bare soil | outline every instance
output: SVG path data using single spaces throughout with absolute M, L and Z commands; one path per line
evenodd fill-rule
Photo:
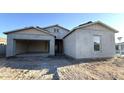
M 74 60 L 64 57 L 25 57 L 27 58 L 21 57 L 17 57 L 19 58 L 12 58 L 8 59 L 4 58 L 0 58 L 0 80 L 123 80 L 124 78 L 124 58 L 118 58 L 116 57 L 111 59 L 95 61 L 84 61 L 82 60 L 78 61 Z

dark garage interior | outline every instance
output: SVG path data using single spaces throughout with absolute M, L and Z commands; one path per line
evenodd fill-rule
M 24 54 L 37 53 L 49 53 L 49 41 L 45 40 L 15 40 L 15 48 L 16 46 L 15 51 L 16 55 L 20 54 Z

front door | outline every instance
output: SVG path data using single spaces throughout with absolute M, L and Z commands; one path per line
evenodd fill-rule
M 63 40 L 56 39 L 55 42 L 55 54 L 58 55 L 62 55 L 63 53 Z

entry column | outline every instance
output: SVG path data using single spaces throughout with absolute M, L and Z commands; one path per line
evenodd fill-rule
M 55 39 L 51 39 L 53 40 L 50 40 L 49 45 L 49 54 L 51 55 L 55 55 Z
M 8 39 L 7 37 L 7 41 L 6 52 L 6 57 L 16 56 L 15 55 L 15 40 L 13 38 L 9 37 Z

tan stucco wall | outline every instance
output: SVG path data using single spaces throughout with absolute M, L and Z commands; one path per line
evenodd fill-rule
M 104 26 L 103 26 L 99 24 L 92 24 L 94 25 L 87 26 L 81 29 L 88 30 L 97 30 L 100 31 L 98 30 L 103 31 L 112 31 L 113 33 L 113 31 Z
M 9 34 L 35 34 L 46 35 L 50 35 L 41 31 L 39 31 L 35 29 L 29 29 L 27 30 L 26 30 L 15 32 Z

